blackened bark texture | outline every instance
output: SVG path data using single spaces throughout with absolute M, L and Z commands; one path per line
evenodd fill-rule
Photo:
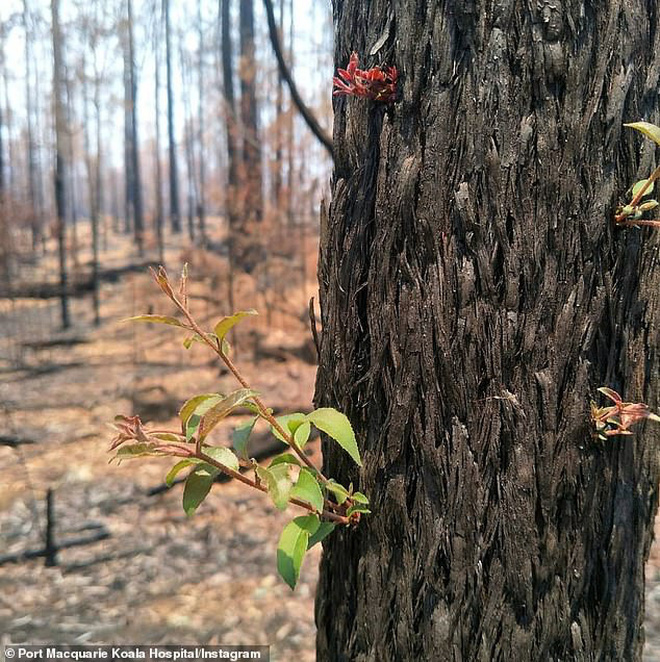
M 67 329 L 71 324 L 69 307 L 66 227 L 66 198 L 65 181 L 66 163 L 64 154 L 67 132 L 65 102 L 65 84 L 62 51 L 62 37 L 59 12 L 60 8 L 59 0 L 51 0 L 53 60 L 53 103 L 55 122 L 55 143 L 54 193 L 56 208 L 56 230 L 58 249 L 58 263 L 59 267 L 61 320 L 62 328 Z
M 167 116 L 169 151 L 169 180 L 170 202 L 170 214 L 171 232 L 176 233 L 181 233 L 181 222 L 178 181 L 177 154 L 174 121 L 174 99 L 172 81 L 172 57 L 170 11 L 170 0 L 163 0 L 163 9 L 165 22 L 167 101 Z
M 131 130 L 130 153 L 132 178 L 131 185 L 131 195 L 134 223 L 133 228 L 139 257 L 144 255 L 144 227 L 141 180 L 139 160 L 139 151 L 137 105 L 137 78 L 134 39 L 133 17 L 132 0 L 127 0 L 128 48 L 130 65 L 129 70 L 130 92 L 130 126 Z
M 239 213 L 238 218 L 240 226 L 235 236 L 235 249 L 236 266 L 249 273 L 264 259 L 264 249 L 260 236 L 260 226 L 263 216 L 263 205 L 261 147 L 259 135 L 258 106 L 256 93 L 257 75 L 257 67 L 255 53 L 254 0 L 240 0 L 239 7 L 240 51 L 239 73 L 240 83 L 240 114 L 242 133 L 242 157 L 240 167 Z
M 335 105 L 335 166 L 329 215 L 322 222 L 320 276 L 323 330 L 315 404 L 336 406 L 350 415 L 365 459 L 359 474 L 342 451 L 325 444 L 327 474 L 352 481 L 371 497 L 373 512 L 354 530 L 338 530 L 325 544 L 316 609 L 319 660 L 522 660 L 635 660 L 641 657 L 644 571 L 657 503 L 657 429 L 640 426 L 633 436 L 593 440 L 588 403 L 600 385 L 611 386 L 629 399 L 658 406 L 658 238 L 654 232 L 614 228 L 612 219 L 616 203 L 633 181 L 651 172 L 654 150 L 621 124 L 625 121 L 658 121 L 656 90 L 660 68 L 660 28 L 656 3 L 628 0 L 605 3 L 522 0 L 448 2 L 335 0 L 336 66 L 344 66 L 355 49 L 363 66 L 397 65 L 400 77 L 398 101 L 389 107 L 357 98 L 340 98 Z

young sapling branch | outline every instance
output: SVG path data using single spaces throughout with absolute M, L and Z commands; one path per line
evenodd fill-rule
M 173 288 L 163 266 L 151 271 L 154 279 L 185 319 L 162 315 L 141 315 L 129 320 L 165 324 L 181 328 L 194 334 L 183 342 L 188 349 L 194 341 L 203 342 L 220 358 L 241 387 L 228 395 L 205 393 L 193 396 L 179 410 L 182 431 L 147 430 L 137 416 L 118 416 L 114 422 L 118 433 L 111 445 L 117 460 L 148 456 L 167 456 L 180 458 L 165 477 L 170 486 L 178 473 L 187 468 L 191 469 L 184 483 L 183 508 L 191 516 L 208 494 L 216 475 L 221 472 L 247 486 L 269 495 L 277 508 L 283 510 L 291 503 L 309 513 L 293 519 L 283 530 L 278 547 L 278 570 L 289 586 L 295 587 L 303 557 L 308 548 L 320 541 L 338 525 L 357 525 L 363 514 L 369 514 L 368 497 L 325 476 L 314 464 L 303 449 L 313 426 L 333 439 L 361 466 L 361 458 L 351 424 L 345 415 L 332 408 L 320 408 L 308 414 L 298 413 L 276 418 L 230 357 L 225 336 L 244 317 L 257 314 L 252 310 L 242 311 L 221 319 L 210 333 L 202 329 L 188 307 L 188 270 L 184 265 L 177 293 Z M 247 445 L 249 436 L 257 420 L 265 421 L 274 435 L 291 449 L 275 457 L 268 467 L 259 466 L 253 458 L 247 463 Z M 252 412 L 254 419 L 238 426 L 234 431 L 234 452 L 229 447 L 209 445 L 206 440 L 216 425 L 233 411 L 242 407 Z M 241 473 L 241 464 L 254 472 L 254 479 Z

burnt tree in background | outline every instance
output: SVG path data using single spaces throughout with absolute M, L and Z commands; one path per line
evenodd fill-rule
M 649 426 L 603 444 L 593 440 L 588 403 L 602 384 L 655 408 L 658 402 L 658 267 L 654 233 L 613 227 L 615 204 L 634 180 L 650 172 L 654 150 L 621 122 L 658 119 L 656 91 L 660 69 L 660 14 L 647 2 L 607 3 L 597 10 L 580 0 L 549 4 L 522 0 L 498 2 L 335 1 L 336 66 L 344 66 L 355 49 L 365 65 L 395 64 L 400 72 L 399 99 L 391 107 L 350 97 L 337 100 L 335 108 L 335 167 L 329 216 L 322 224 L 320 275 L 323 329 L 316 406 L 339 406 L 353 421 L 365 461 L 359 476 L 339 449 L 325 448 L 328 474 L 355 481 L 371 500 L 373 512 L 354 530 L 339 531 L 326 541 L 317 596 L 318 654 L 319 660 L 633 660 L 641 657 L 644 571 L 657 503 L 657 431 Z
M 59 0 L 51 0 L 53 63 L 53 104 L 55 123 L 55 135 L 56 141 L 55 156 L 54 186 L 56 210 L 56 229 L 58 248 L 58 256 L 60 283 L 61 324 L 64 329 L 70 327 L 70 321 L 68 291 L 67 252 L 66 239 L 66 206 L 65 175 L 66 169 L 64 152 L 67 138 L 65 96 L 65 89 L 64 68 L 62 56 L 62 36 L 59 15 Z
M 250 272 L 263 257 L 263 248 L 260 241 L 258 225 L 262 222 L 263 212 L 262 175 L 261 152 L 258 130 L 258 108 L 256 92 L 256 82 L 257 67 L 255 53 L 254 0 L 240 0 L 239 6 L 240 50 L 239 72 L 240 84 L 240 113 L 242 133 L 242 147 L 240 173 L 241 186 L 240 199 L 240 234 L 235 237 L 238 248 L 237 265 Z
M 172 232 L 177 233 L 181 232 L 181 221 L 178 186 L 177 150 L 176 145 L 174 122 L 174 99 L 172 83 L 172 56 L 170 10 L 170 0 L 163 0 L 163 8 L 165 19 L 166 73 L 167 99 L 167 116 L 169 151 L 169 179 L 170 201 L 170 220 Z

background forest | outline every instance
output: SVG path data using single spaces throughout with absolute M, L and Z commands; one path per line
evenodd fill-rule
M 310 330 L 309 298 L 315 297 L 320 203 L 327 191 L 332 164 L 328 149 L 312 133 L 298 111 L 276 62 L 262 0 L 2 0 L 0 7 L 0 555 L 0 634 L 4 643 L 270 643 L 273 659 L 314 660 L 313 604 L 319 548 L 310 553 L 295 595 L 275 576 L 276 537 L 287 519 L 264 499 L 230 482 L 217 487 L 192 519 L 184 517 L 180 488 L 162 485 L 168 462 L 107 464 L 108 424 L 116 413 L 140 414 L 144 420 L 171 423 L 189 393 L 230 388 L 231 380 L 199 346 L 187 350 L 169 329 L 119 324 L 122 318 L 147 312 L 169 312 L 146 269 L 162 262 L 175 274 L 185 261 L 191 265 L 191 307 L 205 323 L 239 309 L 255 307 L 261 316 L 244 323 L 233 344 L 249 379 L 276 411 L 310 411 L 317 357 Z M 326 135 L 331 133 L 332 24 L 329 3 L 319 0 L 277 0 L 273 7 L 282 53 L 304 101 Z M 660 660 L 660 550 L 656 546 L 647 568 L 647 659 Z M 235 415 L 216 435 L 227 440 L 241 417 Z M 272 452 L 263 438 L 260 454 Z

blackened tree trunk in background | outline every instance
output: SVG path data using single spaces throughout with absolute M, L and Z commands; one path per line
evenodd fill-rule
M 134 232 L 138 253 L 141 257 L 144 253 L 144 227 L 141 180 L 139 161 L 138 125 L 137 112 L 137 77 L 135 55 L 132 0 L 127 0 L 128 38 L 130 96 L 130 124 L 131 130 L 130 153 L 132 177 L 131 186 L 131 198 L 133 206 Z
M 51 0 L 53 59 L 53 100 L 55 123 L 56 145 L 54 180 L 54 185 L 57 219 L 56 223 L 57 231 L 59 267 L 61 294 L 60 298 L 62 327 L 67 329 L 70 325 L 68 290 L 67 254 L 66 241 L 66 217 L 65 168 L 66 121 L 64 69 L 62 55 L 62 37 L 59 16 L 59 0 Z
M 355 49 L 364 65 L 393 64 L 400 70 L 399 101 L 388 107 L 356 98 L 338 98 L 335 108 L 335 167 L 329 216 L 322 225 L 320 275 L 323 333 L 315 404 L 339 406 L 353 421 L 365 459 L 361 474 L 351 468 L 342 450 L 326 448 L 327 475 L 353 481 L 371 497 L 373 512 L 354 530 L 338 530 L 325 544 L 316 609 L 319 660 L 637 660 L 641 657 L 644 571 L 658 498 L 657 429 L 640 426 L 632 437 L 614 437 L 604 444 L 593 440 L 588 403 L 602 384 L 655 408 L 658 402 L 658 256 L 653 232 L 615 228 L 612 219 L 616 203 L 635 179 L 650 173 L 654 149 L 621 125 L 625 121 L 658 121 L 656 90 L 660 68 L 660 16 L 654 4 L 633 0 L 594 7 L 580 0 L 552 3 L 521 0 L 502 2 L 335 1 L 336 66 L 344 66 Z
M 34 136 L 33 117 L 32 71 L 32 35 L 30 9 L 27 0 L 23 0 L 22 10 L 25 35 L 24 51 L 25 59 L 25 96 L 26 130 L 28 174 L 29 208 L 31 217 L 30 221 L 32 237 L 32 246 L 35 251 L 41 241 L 43 229 L 42 224 L 43 220 L 38 212 L 37 202 L 38 198 L 38 172 L 36 158 L 36 152 Z
M 154 45 L 155 89 L 154 93 L 155 125 L 154 157 L 155 175 L 154 188 L 155 186 L 155 217 L 154 221 L 158 247 L 159 263 L 164 265 L 164 234 L 163 230 L 164 218 L 163 189 L 161 160 L 160 121 L 160 57 L 161 49 L 159 48 L 161 32 L 160 27 L 156 27 L 154 31 Z M 161 25 L 160 20 L 158 25 Z
M 131 145 L 132 137 L 132 131 L 131 92 L 132 90 L 130 69 L 131 65 L 130 60 L 130 50 L 128 36 L 128 22 L 126 22 L 122 37 L 123 63 L 124 107 L 124 185 L 125 207 L 124 234 L 130 234 L 133 224 L 134 207 L 132 198 L 133 190 L 133 170 L 132 149 Z
M 241 247 L 237 259 L 238 264 L 249 273 L 263 257 L 263 247 L 260 241 L 258 225 L 262 220 L 263 206 L 261 152 L 258 131 L 258 109 L 256 93 L 256 77 L 257 67 L 255 55 L 254 9 L 253 0 L 240 0 L 239 7 L 240 42 L 240 56 L 239 71 L 241 96 L 240 101 L 241 126 L 243 133 L 241 168 L 241 195 L 241 231 L 236 243 Z
M 167 107 L 167 115 L 169 150 L 169 172 L 170 194 L 170 221 L 172 233 L 181 233 L 181 223 L 178 182 L 177 154 L 174 123 L 174 102 L 172 82 L 172 58 L 170 12 L 170 0 L 163 0 L 163 6 L 165 21 L 166 63 Z
M 6 183 L 5 185 L 5 175 L 4 171 L 5 167 L 3 134 L 4 130 L 4 115 L 2 103 L 0 103 L 0 202 L 5 194 Z M 0 22 L 0 72 L 4 71 L 5 67 L 4 58 L 4 26 L 2 22 Z
M 235 239 L 237 235 L 239 214 L 237 209 L 238 181 L 238 148 L 235 98 L 233 80 L 233 66 L 230 11 L 230 0 L 219 0 L 219 6 L 221 29 L 221 53 L 225 118 L 227 154 L 227 185 L 225 203 L 227 222 L 228 270 L 228 302 L 230 311 L 235 310 L 234 303 L 234 290 L 233 285 L 237 248 Z M 235 345 L 236 337 L 234 332 L 231 341 Z
M 205 246 L 207 241 L 206 232 L 206 162 L 205 139 L 205 103 L 204 88 L 205 84 L 204 59 L 205 46 L 204 39 L 204 27 L 202 19 L 202 0 L 197 0 L 198 59 L 197 63 L 198 79 L 198 105 L 196 138 L 198 149 L 199 169 L 198 173 L 199 179 L 197 207 L 196 211 L 198 219 L 201 244 Z

